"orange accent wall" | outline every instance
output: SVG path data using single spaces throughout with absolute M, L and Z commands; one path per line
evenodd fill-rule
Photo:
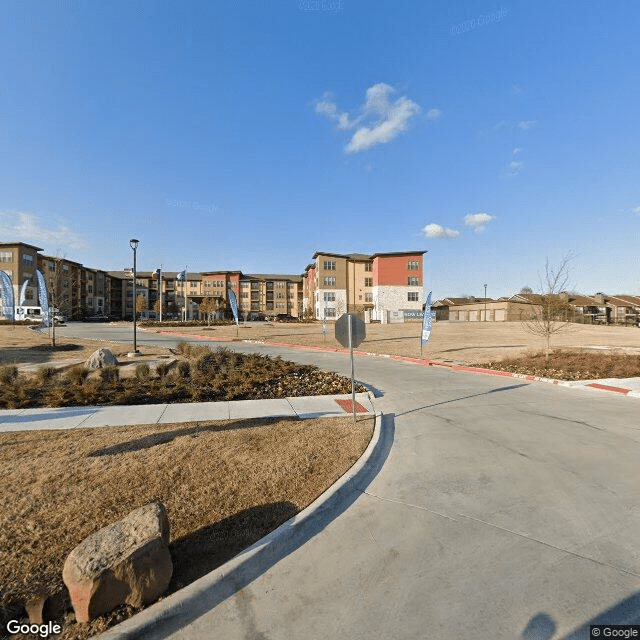
M 417 276 L 419 279 L 419 284 L 423 285 L 422 256 L 418 254 L 414 256 L 408 255 L 404 256 L 376 257 L 373 263 L 373 278 L 374 286 L 389 285 L 402 285 L 407 286 L 408 280 L 408 276 Z M 417 271 L 409 271 L 407 268 L 408 261 L 419 261 L 420 269 Z

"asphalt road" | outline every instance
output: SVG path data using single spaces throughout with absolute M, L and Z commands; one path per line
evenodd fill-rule
M 331 639 L 342 638 L 437 639 L 588 639 L 590 623 L 640 623 L 640 400 L 588 391 L 416 365 L 374 357 L 356 358 L 356 377 L 377 390 L 376 408 L 393 417 L 394 442 L 383 468 L 349 508 L 305 544 L 286 556 L 247 586 L 176 633 L 157 637 L 192 639 Z M 349 375 L 347 355 L 231 343 L 233 349 L 271 353 Z M 131 330 L 105 325 L 71 325 L 60 330 L 68 335 L 130 340 Z M 140 332 L 139 344 L 172 344 L 180 339 Z

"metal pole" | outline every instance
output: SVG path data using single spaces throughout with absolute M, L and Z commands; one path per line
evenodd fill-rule
M 484 284 L 484 290 L 485 288 L 484 297 L 485 309 L 484 320 L 486 323 L 487 317 L 487 298 L 486 294 L 487 290 L 487 284 Z
M 162 264 L 159 270 L 159 291 L 160 301 L 159 310 L 160 322 L 162 322 L 163 304 L 162 282 Z
M 136 295 L 136 251 L 137 247 L 133 245 L 133 318 L 134 340 L 134 353 L 137 353 L 137 338 L 136 333 L 137 329 L 136 322 L 136 302 L 137 304 Z
M 352 393 L 352 401 L 353 421 L 355 426 L 356 421 L 355 398 L 355 390 L 354 367 L 353 345 L 352 342 L 352 322 L 353 318 L 350 314 L 348 317 L 348 330 L 349 346 L 351 362 L 351 371 Z

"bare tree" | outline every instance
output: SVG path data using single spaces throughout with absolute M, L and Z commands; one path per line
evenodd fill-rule
M 199 306 L 200 312 L 206 315 L 207 320 L 207 324 L 210 325 L 211 318 L 214 312 L 218 310 L 220 304 L 212 297 L 207 297 L 202 300 Z
M 62 270 L 65 261 L 64 257 L 57 256 L 46 260 L 46 272 L 45 281 L 48 296 L 49 306 L 53 311 L 50 318 L 51 326 L 51 336 L 52 346 L 56 347 L 56 326 L 58 322 L 57 318 L 58 314 L 69 316 L 72 310 L 71 301 L 71 293 L 74 283 L 71 279 L 69 271 Z
M 545 341 L 545 360 L 549 358 L 551 336 L 567 328 L 570 323 L 571 315 L 571 308 L 568 301 L 568 297 L 565 293 L 568 288 L 571 261 L 576 257 L 569 251 L 557 265 L 551 265 L 547 257 L 544 275 L 539 275 L 539 292 L 532 295 L 532 307 L 529 318 L 522 319 L 523 325 L 530 333 L 543 337 Z
M 147 304 L 148 306 L 147 298 L 141 294 L 137 296 L 135 303 L 135 310 L 136 314 L 137 314 L 148 309 Z

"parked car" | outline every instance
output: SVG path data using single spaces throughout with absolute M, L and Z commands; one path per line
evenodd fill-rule
M 66 317 L 63 315 L 58 313 L 53 315 L 53 321 L 58 325 L 67 323 L 66 322 Z
M 289 314 L 285 313 L 280 313 L 275 316 L 275 320 L 281 322 L 288 322 L 297 321 L 298 319 Z
M 104 314 L 95 314 L 97 315 L 88 316 L 84 318 L 85 323 L 86 322 L 108 322 L 109 320 L 108 316 Z

